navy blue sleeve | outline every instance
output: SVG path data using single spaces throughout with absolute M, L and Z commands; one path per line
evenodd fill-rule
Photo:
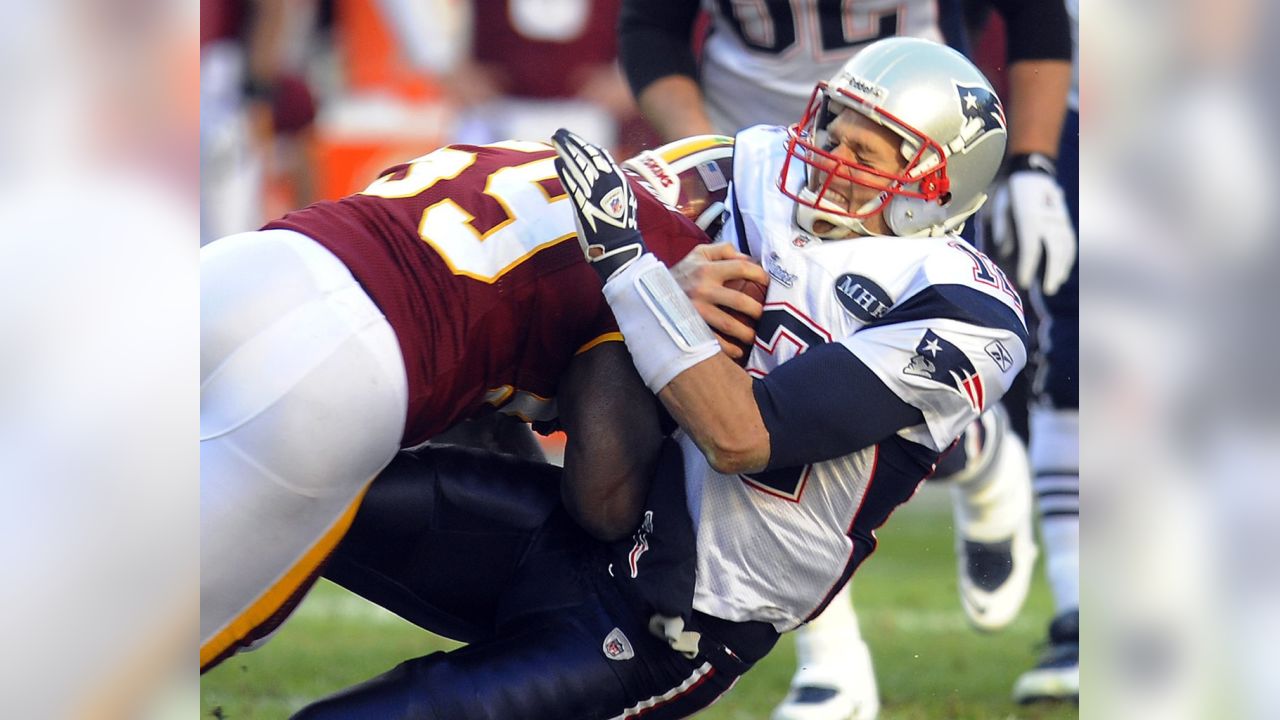
M 1072 60 L 1072 47 L 1069 18 L 1063 0 L 991 0 L 991 3 L 1002 16 L 1006 24 L 1007 56 L 1009 63 L 1025 60 Z
M 618 27 L 620 63 L 634 95 L 638 97 L 645 88 L 654 81 L 670 75 L 681 75 L 697 78 L 697 67 L 693 52 L 692 34 L 700 4 L 695 0 L 624 0 L 620 10 Z
M 765 377 L 754 381 L 753 392 L 770 437 L 770 459 L 767 469 L 792 467 L 843 456 L 874 444 L 904 428 L 923 423 L 924 419 L 920 410 L 903 401 L 878 378 L 873 371 L 843 345 L 834 343 L 817 346 L 779 366 Z

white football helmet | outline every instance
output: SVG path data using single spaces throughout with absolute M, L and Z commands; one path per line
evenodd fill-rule
M 733 175 L 732 167 L 734 142 L 733 138 L 716 135 L 699 135 L 671 142 L 652 150 L 647 150 L 621 163 L 622 169 L 636 177 L 664 204 L 682 213 L 714 240 L 723 226 L 729 184 Z
M 939 235 L 960 230 L 967 218 L 979 209 L 1002 161 L 1007 141 L 1006 120 L 1001 102 L 982 73 L 959 52 L 933 42 L 911 38 L 892 38 L 873 43 L 849 60 L 829 82 L 818 83 L 801 122 L 788 128 L 788 158 L 778 182 L 782 192 L 797 202 L 796 222 L 803 230 L 832 239 L 868 233 L 862 220 L 883 211 L 886 223 L 896 236 Z M 829 124 L 847 107 L 860 113 L 902 137 L 901 152 L 908 164 L 900 175 L 892 175 L 835 156 L 827 131 Z M 835 176 L 877 190 L 889 185 L 877 198 L 852 211 L 840 202 L 824 197 Z M 817 219 L 835 226 L 830 232 L 813 232 Z M 868 174 L 881 180 L 880 186 L 858 179 Z M 789 177 L 792 172 L 805 172 L 802 183 Z

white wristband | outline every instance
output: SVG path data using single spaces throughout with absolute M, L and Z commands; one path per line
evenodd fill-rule
M 719 352 L 719 344 L 711 331 L 665 267 L 651 254 L 646 254 L 613 277 L 604 285 L 604 294 L 611 307 L 637 370 L 649 389 L 656 393 L 668 384 L 679 373 Z

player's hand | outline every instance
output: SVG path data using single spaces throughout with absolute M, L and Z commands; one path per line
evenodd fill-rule
M 1017 253 L 1016 278 L 1020 287 L 1030 290 L 1044 260 L 1043 287 L 1045 295 L 1053 295 L 1068 278 L 1075 261 L 1077 249 L 1076 233 L 1072 226 L 1062 190 L 1057 181 L 1053 161 L 1042 154 L 1014 157 L 1013 171 L 997 189 L 992 202 L 992 235 L 1000 257 L 1005 259 Z
M 769 274 L 748 256 L 737 251 L 727 244 L 703 244 L 696 247 L 670 270 L 672 274 L 701 317 L 714 331 L 742 342 L 740 346 L 726 341 L 723 337 L 719 338 L 722 349 L 731 359 L 738 360 L 743 354 L 742 346 L 751 347 L 756 330 L 726 312 L 725 308 L 730 308 L 756 321 L 762 316 L 763 306 L 756 299 L 742 292 L 723 286 L 726 282 L 736 279 L 750 280 L 768 286 Z
M 636 223 L 636 198 L 622 171 L 607 151 L 562 128 L 555 133 L 551 141 L 558 154 L 555 163 L 556 170 L 574 205 L 579 242 L 588 261 L 605 282 L 640 257 L 646 250 Z

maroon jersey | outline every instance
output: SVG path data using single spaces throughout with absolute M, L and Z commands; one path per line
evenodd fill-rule
M 583 80 L 583 70 L 588 66 L 614 62 L 617 56 L 616 26 L 620 0 L 477 0 L 474 4 L 473 55 L 478 62 L 496 65 L 501 71 L 507 95 L 537 98 L 561 98 L 575 96 Z
M 584 260 L 576 239 L 572 208 L 555 172 L 553 150 L 541 143 L 509 142 L 485 146 L 450 146 L 388 170 L 363 192 L 335 201 L 320 202 L 265 226 L 299 231 L 320 242 L 342 260 L 387 317 L 398 338 L 408 375 L 409 405 L 403 444 L 413 446 L 464 419 L 494 408 L 530 420 L 554 417 L 557 381 L 575 353 L 598 342 L 621 339 L 597 277 Z M 705 237 L 691 222 L 667 209 L 646 192 L 639 192 L 639 223 L 663 258 L 680 257 Z
M 247 15 L 244 0 L 200 0 L 200 43 L 202 47 L 209 43 L 220 40 L 233 40 L 237 39 Z

